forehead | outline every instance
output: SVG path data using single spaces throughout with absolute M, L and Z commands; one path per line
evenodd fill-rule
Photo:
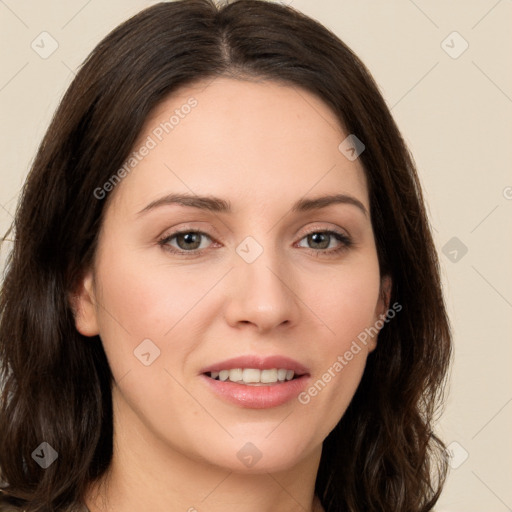
M 358 158 L 352 162 L 339 150 L 339 145 L 347 136 L 334 112 L 318 97 L 299 87 L 268 81 L 248 81 L 221 77 L 211 81 L 201 82 L 182 88 L 162 101 L 149 116 L 133 149 L 139 155 L 136 164 L 116 190 L 115 202 L 130 210 L 143 207 L 162 193 L 185 192 L 203 195 L 209 194 L 228 199 L 238 209 L 254 204 L 268 207 L 295 201 L 306 194 L 343 193 L 355 195 L 369 209 L 365 172 Z

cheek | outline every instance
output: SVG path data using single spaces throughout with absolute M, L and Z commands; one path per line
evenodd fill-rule
M 118 385 L 118 400 L 126 415 L 128 410 L 135 411 L 139 418 L 152 418 L 156 416 L 165 424 L 176 423 L 175 410 L 191 400 L 174 378 L 182 379 L 176 370 L 182 367 L 191 353 L 195 350 L 197 342 L 193 334 L 185 338 L 178 336 L 183 327 L 193 315 L 194 307 L 210 287 L 212 278 L 200 282 L 189 272 L 176 270 L 162 264 L 152 265 L 142 261 L 136 255 L 127 251 L 123 255 L 112 252 L 110 257 L 103 257 L 97 271 L 97 282 L 101 284 L 99 291 L 99 327 L 104 348 L 115 380 Z M 191 416 L 200 412 L 189 406 Z M 177 335 L 182 343 L 175 343 Z
M 216 290 L 211 291 L 223 272 L 212 271 L 198 273 L 194 266 L 180 267 L 149 259 L 140 251 L 115 251 L 111 249 L 103 252 L 100 265 L 97 270 L 97 282 L 100 283 L 98 296 L 99 300 L 99 320 L 101 337 L 115 377 L 121 376 L 129 370 L 139 369 L 140 364 L 134 357 L 134 352 L 144 340 L 150 339 L 160 351 L 159 357 L 154 364 L 165 368 L 179 367 L 196 348 L 200 341 L 200 332 L 208 318 L 209 305 Z M 183 329 L 186 329 L 185 343 L 175 343 L 176 338 L 183 339 Z
M 158 280 L 155 269 L 141 264 L 135 254 L 128 251 L 122 253 L 105 250 L 97 268 L 97 292 L 99 327 L 104 347 L 114 372 L 116 367 L 123 371 L 132 364 L 133 350 L 145 339 L 151 339 L 159 346 L 163 334 L 171 328 L 175 317 L 179 312 L 179 306 L 176 302 L 170 305 L 171 289 L 163 276 L 158 273 Z
M 361 264 L 348 266 L 330 274 L 328 278 L 317 280 L 314 288 L 310 287 L 311 292 L 308 299 L 326 327 L 323 336 L 317 336 L 315 346 L 319 363 L 316 367 L 309 387 L 297 398 L 311 417 L 324 417 L 323 435 L 327 435 L 337 423 L 347 408 L 355 393 L 363 374 L 371 343 L 366 330 L 374 325 L 380 288 L 380 276 L 376 257 L 369 256 L 367 260 L 363 260 Z
M 375 322 L 378 305 L 380 288 L 380 278 L 377 258 L 369 255 L 356 264 L 343 266 L 321 277 L 317 275 L 310 284 L 304 283 L 303 290 L 310 290 L 307 299 L 311 305 L 311 309 L 315 311 L 326 327 L 325 331 L 324 342 L 327 351 L 344 351 L 358 335 Z
M 98 270 L 98 281 L 101 285 L 101 299 L 112 315 L 125 330 L 137 336 L 150 336 L 163 337 L 179 319 L 183 317 L 206 292 L 211 284 L 209 279 L 198 279 L 192 268 L 180 268 L 166 264 L 164 258 L 148 257 L 147 252 L 152 250 L 156 255 L 160 248 L 142 249 L 116 251 L 106 248 L 102 256 L 101 265 Z M 106 315 L 105 319 L 108 324 L 113 320 Z

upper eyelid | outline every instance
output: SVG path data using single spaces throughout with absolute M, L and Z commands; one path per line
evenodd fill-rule
M 181 234 L 193 232 L 202 234 L 212 238 L 220 235 L 213 235 L 199 228 L 191 227 L 184 227 L 166 234 L 165 230 L 159 238 L 170 238 Z M 330 232 L 345 235 L 343 236 L 351 237 L 346 230 L 326 227 L 326 228 L 313 227 L 307 230 L 302 236 L 306 236 L 309 234 L 319 232 Z
M 159 236 L 160 239 L 166 236 L 173 236 L 181 233 L 192 232 L 198 232 L 206 235 L 212 237 L 217 236 L 221 238 L 222 236 L 216 228 L 212 226 L 211 227 L 215 234 L 212 235 L 203 229 L 192 225 L 188 225 L 184 222 L 185 226 L 169 233 L 169 235 L 165 235 L 163 234 Z M 327 232 L 331 231 L 337 233 L 342 234 L 348 237 L 352 237 L 346 228 L 342 228 L 338 226 L 332 226 L 333 223 L 328 222 L 326 223 L 332 225 L 328 227 L 322 226 L 324 227 L 315 226 L 307 228 L 306 232 L 304 236 L 313 232 Z M 323 221 L 316 221 L 317 223 L 321 223 Z M 165 233 L 169 230 L 166 230 L 162 233 Z
M 172 237 L 180 234 L 192 232 L 197 232 L 205 235 L 211 238 L 216 236 L 221 237 L 220 232 L 212 226 L 206 230 L 203 228 L 192 225 L 195 223 L 187 224 L 187 223 L 182 227 L 172 228 L 168 228 L 161 232 L 161 234 L 157 237 L 160 239 Z M 213 231 L 214 234 L 209 234 L 209 230 Z
M 325 228 L 322 228 L 314 227 L 312 228 L 307 230 L 304 234 L 305 237 L 309 234 L 319 232 L 323 232 L 334 233 L 342 235 L 347 237 L 351 237 L 346 229 L 329 227 Z

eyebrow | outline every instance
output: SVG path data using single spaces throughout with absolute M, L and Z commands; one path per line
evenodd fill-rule
M 220 198 L 212 196 L 202 196 L 186 194 L 169 194 L 151 202 L 148 205 L 138 212 L 138 216 L 162 206 L 178 204 L 178 205 L 196 208 L 218 213 L 230 213 L 232 210 L 230 202 Z M 347 204 L 357 207 L 366 216 L 368 216 L 368 211 L 361 201 L 354 197 L 346 194 L 335 194 L 306 199 L 302 198 L 295 203 L 290 210 L 293 212 L 304 212 L 313 210 L 322 209 L 335 204 Z

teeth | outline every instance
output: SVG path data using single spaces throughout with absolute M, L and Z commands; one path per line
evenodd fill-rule
M 260 380 L 263 383 L 273 383 L 277 382 L 277 369 L 266 369 L 261 371 L 261 375 Z
M 246 384 L 270 384 L 278 382 L 282 382 L 292 380 L 295 374 L 293 370 L 281 369 L 266 369 L 262 370 L 249 368 L 235 368 L 235 369 L 216 371 L 210 372 L 210 377 L 222 381 L 228 381 Z
M 243 373 L 241 368 L 236 368 L 238 369 L 233 369 L 229 370 L 229 380 L 233 382 L 237 382 L 242 380 L 243 376 Z
M 244 383 L 254 383 L 261 382 L 260 378 L 261 376 L 261 371 L 258 369 L 244 369 L 243 372 L 242 379 Z

